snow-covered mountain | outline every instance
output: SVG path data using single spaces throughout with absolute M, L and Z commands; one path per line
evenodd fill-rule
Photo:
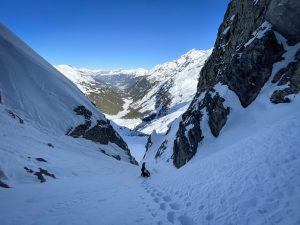
M 141 69 L 104 71 L 100 70 L 79 69 L 66 65 L 60 65 L 55 67 L 76 84 L 87 95 L 95 102 L 98 107 L 108 114 L 107 116 L 119 124 L 127 126 L 130 123 L 132 127 L 137 126 L 136 128 L 145 133 L 151 133 L 154 128 L 159 132 L 167 132 L 167 125 L 186 110 L 196 91 L 198 77 L 201 69 L 204 63 L 211 53 L 212 49 L 205 51 L 193 49 L 180 57 L 179 59 L 156 66 L 152 69 L 148 70 Z
M 148 148 L 145 161 L 166 161 L 172 163 L 178 168 L 184 165 L 198 153 L 209 154 L 217 149 L 227 148 L 235 143 L 252 137 L 253 133 L 259 133 L 264 129 L 275 129 L 277 121 L 299 117 L 300 65 L 300 38 L 295 33 L 300 34 L 299 27 L 295 23 L 290 30 L 286 30 L 286 26 L 290 26 L 292 20 L 296 20 L 300 15 L 299 7 L 299 1 L 274 1 L 262 0 L 253 2 L 245 0 L 241 1 L 231 1 L 219 30 L 217 39 L 212 54 L 201 71 L 197 88 L 197 92 L 187 111 L 174 122 L 166 135 L 152 134 L 148 141 Z M 243 13 L 243 9 L 247 9 L 247 13 Z M 282 19 L 278 21 L 279 14 Z
M 1 133 L 0 138 L 1 145 L 0 150 L 0 179 L 9 185 L 30 180 L 34 180 L 36 175 L 39 179 L 48 174 L 44 171 L 50 168 L 52 172 L 56 171 L 56 175 L 60 173 L 59 168 L 64 168 L 63 163 L 67 156 L 71 158 L 78 153 L 81 145 L 81 151 L 83 155 L 87 148 L 93 149 L 96 153 L 105 157 L 109 156 L 136 164 L 135 160 L 131 155 L 127 145 L 104 116 L 76 86 L 36 53 L 3 25 L 0 24 L 0 108 Z M 47 161 L 51 158 L 54 160 L 48 164 L 41 164 L 41 161 Z
M 104 117 L 76 87 L 2 26 L 0 32 L 0 187 L 12 186 L 14 188 L 0 188 L 0 222 L 5 225 L 33 225 L 80 224 L 143 225 L 153 224 L 196 225 L 202 224 L 297 225 L 300 220 L 300 94 L 300 35 L 299 16 L 300 0 L 231 0 L 220 28 L 213 52 L 201 70 L 194 98 L 183 116 L 179 110 L 163 116 L 158 109 L 152 124 L 177 114 L 178 118 L 170 124 L 166 134 L 153 132 L 148 139 L 147 150 L 144 160 L 151 173 L 151 178 L 141 178 L 139 168 L 129 163 L 130 158 L 119 145 L 122 141 L 109 125 Z M 98 130 L 104 138 L 115 137 L 106 145 L 93 142 L 88 139 L 94 139 Z M 134 103 L 125 98 L 125 110 L 118 113 L 118 117 L 129 113 L 129 105 Z M 138 148 L 140 139 L 135 136 L 128 140 L 128 145 Z M 126 85 L 123 79 L 117 84 L 115 79 L 104 79 L 118 86 Z M 149 77 L 133 75 L 128 80 L 142 78 L 145 85 Z M 65 131 L 73 136 L 81 135 L 87 139 L 66 136 Z M 48 182 L 42 184 L 36 183 L 37 179 Z M 102 80 L 100 85 L 112 86 Z M 96 121 L 98 126 L 88 129 Z M 153 104 L 151 95 L 148 100 Z M 115 123 L 110 124 L 119 129 Z M 156 88 L 155 84 L 148 89 Z M 154 76 L 154 80 L 161 79 Z M 49 117 L 50 121 L 43 121 Z

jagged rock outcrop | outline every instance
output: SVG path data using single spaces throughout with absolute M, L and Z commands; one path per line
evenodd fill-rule
M 209 120 L 208 121 L 209 126 L 212 133 L 215 137 L 218 137 L 221 130 L 225 124 L 227 120 L 227 116 L 229 115 L 230 111 L 229 107 L 224 107 L 223 103 L 225 100 L 224 98 L 220 97 L 218 93 L 214 96 L 213 97 L 208 93 L 206 97 L 204 99 L 204 104 L 206 107 L 207 112 Z
M 300 15 L 300 1 L 294 0 L 261 0 L 257 1 L 243 0 L 232 0 L 229 4 L 222 24 L 219 29 L 213 52 L 201 71 L 197 88 L 197 92 L 187 111 L 183 115 L 174 141 L 173 152 L 173 162 L 176 167 L 181 167 L 195 155 L 199 144 L 205 136 L 201 127 L 207 121 L 208 125 L 213 136 L 217 138 L 227 121 L 230 111 L 229 107 L 225 105 L 225 100 L 215 87 L 219 85 L 226 86 L 238 96 L 241 105 L 245 108 L 249 106 L 256 98 L 264 86 L 271 78 L 274 64 L 284 59 L 284 54 L 287 50 L 283 43 L 279 40 L 281 34 L 286 40 L 289 45 L 299 42 L 300 28 L 298 19 Z M 300 78 L 299 67 L 299 51 L 293 60 L 289 61 L 285 68 L 280 70 L 271 81 L 279 86 L 286 85 L 289 87 L 281 88 L 276 89 L 270 98 L 273 103 L 289 102 L 290 100 L 287 95 L 299 93 Z M 203 121 L 204 114 L 208 118 Z
M 149 135 L 147 141 L 146 145 L 145 146 L 145 155 L 149 149 L 152 145 L 153 144 L 152 140 L 151 136 L 152 138 L 152 135 Z
M 277 90 L 273 93 L 271 97 L 271 101 L 276 104 L 281 103 L 288 103 L 291 101 L 288 95 L 297 94 L 300 92 L 300 51 L 299 49 L 296 55 L 296 61 L 292 62 L 286 67 L 282 69 L 275 75 L 273 80 L 272 81 L 273 83 L 277 83 L 277 86 L 282 87 L 280 86 L 284 86 L 288 86 L 283 89 Z
M 76 138 L 81 137 L 92 141 L 98 143 L 106 145 L 110 142 L 115 144 L 121 148 L 125 152 L 129 159 L 132 164 L 138 165 L 137 161 L 132 156 L 129 149 L 127 145 L 117 132 L 113 128 L 109 120 L 97 120 L 95 125 L 92 126 L 91 116 L 92 118 L 92 112 L 83 106 L 79 106 L 74 109 L 74 112 L 78 115 L 84 117 L 85 121 L 84 123 L 79 125 L 72 129 L 70 129 L 66 134 Z

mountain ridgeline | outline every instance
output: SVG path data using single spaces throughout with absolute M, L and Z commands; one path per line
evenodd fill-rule
M 109 115 L 115 115 L 123 111 L 127 111 L 120 116 L 122 119 L 142 119 L 147 123 L 159 118 L 175 110 L 180 106 L 189 104 L 196 91 L 196 86 L 199 73 L 205 61 L 210 55 L 212 50 L 202 51 L 193 49 L 176 60 L 159 65 L 149 70 L 142 69 L 120 70 L 113 70 L 109 71 L 99 70 L 80 69 L 65 65 L 60 65 L 55 67 L 60 71 L 77 85 L 103 112 Z M 127 105 L 125 110 L 123 105 Z M 140 127 L 144 126 L 141 123 Z
M 174 165 L 178 168 L 186 164 L 201 148 L 202 142 L 208 146 L 210 141 L 214 141 L 221 136 L 223 131 L 227 132 L 235 126 L 231 125 L 240 117 L 249 118 L 254 121 L 258 121 L 254 115 L 260 113 L 270 117 L 275 110 L 285 108 L 280 106 L 283 102 L 293 104 L 293 100 L 300 90 L 300 28 L 299 24 L 300 10 L 300 1 L 294 0 L 232 0 L 229 4 L 222 23 L 219 28 L 217 37 L 213 51 L 200 72 L 196 94 L 187 110 L 178 121 L 174 122 L 168 132 L 155 147 L 151 147 L 152 139 L 157 139 L 156 134 L 150 136 L 145 160 L 149 160 L 148 154 L 168 161 L 172 160 Z M 239 133 L 246 133 L 245 130 L 250 129 L 242 125 L 242 123 L 237 123 Z M 263 120 L 260 127 L 264 127 Z M 150 154 L 151 150 L 157 154 Z M 230 125 L 226 126 L 230 119 Z
M 197 151 L 198 146 L 205 136 L 201 127 L 201 123 L 207 123 L 203 118 L 204 113 L 207 114 L 208 125 L 213 136 L 218 137 L 223 127 L 225 126 L 232 109 L 224 104 L 226 100 L 220 91 L 216 88 L 218 84 L 225 85 L 238 96 L 241 105 L 246 108 L 255 100 L 262 90 L 264 86 L 269 80 L 276 86 L 270 96 L 270 101 L 275 104 L 291 102 L 289 95 L 299 93 L 300 87 L 300 59 L 299 42 L 300 28 L 298 19 L 300 15 L 300 2 L 296 0 L 283 1 L 277 0 L 273 1 L 267 0 L 252 1 L 246 0 L 234 0 L 230 2 L 223 21 L 219 29 L 217 38 L 214 49 L 211 56 L 206 63 L 201 72 L 196 94 L 189 108 L 183 115 L 176 136 L 173 149 L 173 160 L 175 167 L 180 167 L 190 160 Z M 284 54 L 291 50 L 292 57 L 288 58 Z M 286 59 L 286 62 L 276 66 L 274 64 Z M 290 48 L 298 43 L 295 50 Z

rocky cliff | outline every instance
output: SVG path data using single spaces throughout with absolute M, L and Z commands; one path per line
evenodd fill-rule
M 254 1 L 246 0 L 232 0 L 229 4 L 222 23 L 219 28 L 217 39 L 212 54 L 201 71 L 197 88 L 197 92 L 187 111 L 183 115 L 176 136 L 173 147 L 173 162 L 176 167 L 181 167 L 194 156 L 201 142 L 205 137 L 202 127 L 207 123 L 211 133 L 214 137 L 218 137 L 230 116 L 231 108 L 224 105 L 224 99 L 220 90 L 225 86 L 237 96 L 241 105 L 245 108 L 252 104 L 268 82 L 272 82 L 273 88 L 268 100 L 274 103 L 283 103 L 292 102 L 290 95 L 299 93 L 300 77 L 299 65 L 300 53 L 300 28 L 298 19 L 300 15 L 300 0 L 258 0 Z

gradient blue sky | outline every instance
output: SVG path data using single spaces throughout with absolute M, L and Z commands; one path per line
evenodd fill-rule
M 53 64 L 69 64 L 79 67 L 102 68 L 127 68 L 142 67 L 149 68 L 157 64 L 175 59 L 186 52 L 193 48 L 200 49 L 207 49 L 213 47 L 219 26 L 223 18 L 229 0 L 98 0 L 1 0 L 0 15 L 0 20 L 47 60 Z

